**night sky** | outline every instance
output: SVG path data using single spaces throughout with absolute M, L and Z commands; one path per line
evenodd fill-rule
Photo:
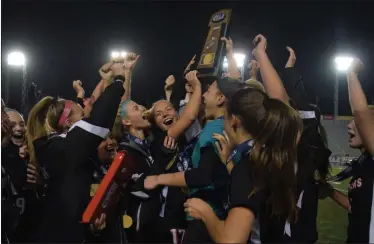
M 188 62 L 194 54 L 200 55 L 208 30 L 207 24 L 211 15 L 219 9 L 232 8 L 232 19 L 229 32 L 236 49 L 250 55 L 252 47 L 251 43 L 256 34 L 262 33 L 268 40 L 268 53 L 275 68 L 281 73 L 288 58 L 287 45 L 293 47 L 296 52 L 297 60 L 296 66 L 303 75 L 307 91 L 312 102 L 316 102 L 317 97 L 323 114 L 333 114 L 333 91 L 335 75 L 333 57 L 335 53 L 347 53 L 360 57 L 367 68 L 360 78 L 370 104 L 374 99 L 374 72 L 372 68 L 374 61 L 373 3 L 360 1 L 344 2 L 304 2 L 212 2 L 146 2 L 112 1 L 108 2 L 86 1 L 51 1 L 50 2 L 13 1 L 2 1 L 2 98 L 6 80 L 11 82 L 11 97 L 8 106 L 20 109 L 21 74 L 17 69 L 6 67 L 6 54 L 13 49 L 22 50 L 27 56 L 27 76 L 29 82 L 34 82 L 42 89 L 44 94 L 73 99 L 75 95 L 72 86 L 72 80 L 81 79 L 88 96 L 100 79 L 97 70 L 109 59 L 110 51 L 117 48 L 138 53 L 141 57 L 133 75 L 133 99 L 148 106 L 163 95 L 164 79 L 171 74 L 180 76 Z M 340 75 L 340 114 L 345 115 L 350 114 L 345 75 Z

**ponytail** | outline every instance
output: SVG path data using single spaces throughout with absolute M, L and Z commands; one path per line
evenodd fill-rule
M 297 140 L 298 134 L 301 129 L 301 121 L 296 111 L 278 99 L 265 98 L 264 102 L 264 106 L 267 113 L 259 124 L 261 128 L 255 138 L 256 140 L 253 151 L 250 156 L 250 159 L 254 164 L 256 168 L 254 178 L 258 185 L 262 186 L 269 190 L 269 195 L 268 204 L 270 204 L 272 214 L 277 215 L 286 215 L 290 222 L 296 221 L 296 188 L 297 190 L 295 165 L 297 161 Z
M 48 135 L 54 132 L 60 133 L 61 131 L 59 124 L 60 117 L 64 110 L 65 105 L 64 100 L 58 100 L 55 98 L 48 96 L 38 102 L 31 110 L 28 116 L 27 125 L 27 130 L 26 135 L 28 139 L 28 146 L 30 157 L 30 161 L 35 164 L 37 163 L 36 160 L 34 147 L 33 143 L 35 140 Z
M 279 100 L 270 98 L 269 96 L 260 90 L 251 88 L 246 88 L 235 93 L 229 101 L 227 108 L 229 116 L 234 115 L 240 120 L 243 127 L 252 137 L 255 141 L 254 145 L 249 157 L 249 162 L 251 166 L 250 174 L 255 186 L 255 191 L 262 189 L 266 190 L 268 197 L 266 202 L 268 210 L 274 215 L 287 217 L 290 222 L 295 222 L 297 215 L 296 196 L 297 186 L 296 178 L 297 146 L 298 138 L 301 133 L 302 127 L 302 122 L 297 112 L 288 105 Z
M 37 139 L 47 135 L 49 133 L 48 132 L 45 127 L 46 114 L 47 114 L 49 108 L 53 102 L 53 98 L 49 96 L 45 97 L 41 100 L 35 105 L 34 106 L 29 113 L 27 123 L 27 129 L 26 136 L 28 139 L 27 141 L 30 158 L 30 161 L 35 164 L 36 164 L 36 160 L 33 142 Z

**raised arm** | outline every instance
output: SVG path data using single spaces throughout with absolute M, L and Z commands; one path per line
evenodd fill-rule
M 282 79 L 285 89 L 288 95 L 296 109 L 300 111 L 309 111 L 310 109 L 309 100 L 304 88 L 302 76 L 298 72 L 296 68 L 294 68 L 296 61 L 296 55 L 294 51 L 291 47 L 286 47 L 289 53 L 289 57 L 285 66 Z
M 73 81 L 73 89 L 76 91 L 77 95 L 77 99 L 83 100 L 85 96 L 85 91 L 82 86 L 82 82 L 80 80 L 77 80 Z
M 197 117 L 198 116 L 201 102 L 202 91 L 201 88 L 201 84 L 196 75 L 197 71 L 190 71 L 186 76 L 187 82 L 192 86 L 193 92 L 188 103 L 187 103 L 186 107 L 178 121 L 168 130 L 168 136 L 175 138 L 177 138 L 184 133 L 186 129 L 190 126 Z
M 128 55 L 127 53 L 125 60 L 124 59 L 125 76 L 125 80 L 126 78 L 124 85 L 125 92 L 121 100 L 123 101 L 131 99 L 131 86 L 132 76 L 132 72 L 135 67 L 138 60 L 140 56 L 135 54 L 136 53 L 129 53 Z
M 287 104 L 289 104 L 288 97 L 282 82 L 278 74 L 271 63 L 267 55 L 266 50 L 267 41 L 265 37 L 261 34 L 256 36 L 253 42 L 255 49 L 253 50 L 253 54 L 257 60 L 259 64 L 260 68 L 260 72 L 263 80 L 265 89 L 268 95 L 272 98 L 278 99 L 282 101 Z
M 226 37 L 222 37 L 221 40 L 225 43 L 226 49 L 226 54 L 228 65 L 228 75 L 230 78 L 239 79 L 241 78 L 241 75 L 237 67 L 237 64 L 234 56 L 233 47 L 233 42 L 231 38 L 227 39 Z
M 367 100 L 364 92 L 358 79 L 358 75 L 363 69 L 363 64 L 359 59 L 355 59 L 347 73 L 349 97 L 350 104 L 352 111 L 359 133 L 363 140 L 365 147 L 371 155 L 374 155 L 374 130 L 373 115 L 368 106 Z
M 258 79 L 259 65 L 257 61 L 255 60 L 251 60 L 248 65 L 249 75 L 250 73 L 250 79 L 257 80 L 258 80 Z
M 165 81 L 165 85 L 164 88 L 166 100 L 170 102 L 170 100 L 172 92 L 173 86 L 175 82 L 175 77 L 173 75 L 169 75 Z

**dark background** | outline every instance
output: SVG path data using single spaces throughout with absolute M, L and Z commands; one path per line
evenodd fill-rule
M 75 95 L 71 85 L 74 79 L 82 80 L 88 97 L 99 80 L 98 69 L 109 57 L 111 49 L 122 49 L 135 52 L 141 55 L 133 77 L 133 99 L 148 106 L 163 95 L 164 81 L 169 74 L 180 75 L 193 55 L 200 53 L 208 31 L 207 25 L 210 17 L 215 11 L 224 8 L 232 8 L 230 35 L 234 42 L 235 48 L 250 55 L 252 47 L 251 43 L 256 34 L 262 33 L 268 40 L 268 53 L 276 69 L 281 73 L 288 58 L 287 45 L 293 47 L 297 56 L 296 66 L 302 73 L 312 103 L 317 100 L 323 114 L 333 114 L 333 93 L 335 74 L 333 58 L 336 53 L 352 54 L 361 58 L 367 68 L 360 78 L 370 104 L 374 99 L 373 65 L 374 59 L 373 4 L 368 1 L 310 2 L 216 2 L 179 2 L 79 1 L 9 1 L 2 1 L 2 98 L 4 94 L 6 81 L 11 83 L 9 107 L 20 109 L 21 89 L 21 73 L 19 69 L 6 66 L 6 56 L 9 51 L 16 49 L 25 52 L 27 60 L 27 78 L 29 82 L 35 82 L 45 94 L 73 99 Z M 340 79 L 340 100 L 339 111 L 342 116 L 350 114 L 345 76 L 341 74 Z

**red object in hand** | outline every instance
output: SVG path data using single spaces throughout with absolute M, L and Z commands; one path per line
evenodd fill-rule
M 134 172 L 136 167 L 134 161 L 130 156 L 127 151 L 118 152 L 107 173 L 104 177 L 97 190 L 95 194 L 88 205 L 82 217 L 82 223 L 93 223 L 95 219 L 100 217 L 104 213 L 106 214 L 111 211 L 111 210 L 118 200 L 125 183 L 130 179 Z

